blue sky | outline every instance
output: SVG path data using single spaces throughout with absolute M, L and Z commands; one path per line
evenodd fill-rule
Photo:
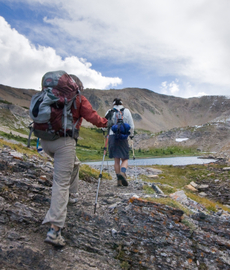
M 183 97 L 189 97 L 207 95 L 224 95 L 229 96 L 230 88 L 230 67 L 229 63 L 230 53 L 230 27 L 229 20 L 230 0 L 195 0 L 191 1 L 177 0 L 125 0 L 99 0 L 95 1 L 91 0 L 0 0 L 0 84 L 8 85 L 14 87 L 40 89 L 41 76 L 48 71 L 61 69 L 79 76 L 86 88 L 107 89 L 120 89 L 128 87 L 146 88 L 158 93 Z

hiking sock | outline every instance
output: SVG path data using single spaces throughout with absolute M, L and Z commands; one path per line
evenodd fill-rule
M 121 168 L 121 172 L 126 173 L 126 169 L 127 168 L 123 167 Z

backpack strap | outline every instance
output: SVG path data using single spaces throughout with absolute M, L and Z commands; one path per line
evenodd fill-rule
M 120 110 L 118 110 L 114 108 L 117 114 L 116 113 L 117 119 L 117 123 L 121 124 L 122 122 L 123 124 L 123 113 L 125 108 L 123 108 Z
M 68 109 L 67 106 L 67 98 L 65 98 L 65 102 L 63 110 L 64 118 L 64 137 L 66 137 L 67 123 L 67 110 L 71 108 L 69 107 Z M 72 102 L 71 106 L 73 105 L 76 110 L 77 108 L 77 106 L 76 99 L 79 94 L 80 100 L 80 104 L 81 102 L 81 93 L 79 90 L 78 93 L 73 97 L 71 102 Z M 76 122 L 74 126 L 73 124 L 72 131 L 72 137 L 74 137 L 74 130 L 76 126 Z M 78 118 L 77 123 L 79 120 Z
M 75 134 L 76 130 L 76 127 L 81 118 L 80 116 L 75 123 L 74 125 L 73 123 L 72 130 L 72 138 L 75 138 L 76 141 L 79 134 L 79 132 L 77 129 L 77 134 Z M 74 109 L 78 109 L 77 108 L 76 98 L 75 98 L 73 103 Z M 81 102 L 81 92 L 79 89 L 78 93 L 80 100 L 80 104 Z
M 64 116 L 64 137 L 66 137 L 67 122 L 67 98 L 65 98 L 65 102 L 63 110 Z
M 74 125 L 73 124 L 72 133 L 72 138 L 75 139 L 77 145 L 77 143 L 79 135 L 79 129 L 76 129 L 76 127 L 81 117 L 80 116 Z
M 78 94 L 74 97 L 74 101 L 73 102 L 74 109 L 77 109 L 76 97 L 79 95 L 80 101 L 81 104 L 81 92 L 82 91 L 78 90 Z
M 110 120 L 112 120 L 113 116 L 113 115 L 116 110 L 115 108 L 111 109 L 110 109 L 106 115 L 105 114 L 105 118 L 109 121 Z

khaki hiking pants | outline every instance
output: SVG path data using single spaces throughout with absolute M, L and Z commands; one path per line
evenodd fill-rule
M 65 223 L 67 212 L 67 208 L 69 197 L 69 193 L 76 193 L 78 189 L 78 183 L 80 162 L 76 156 L 75 147 L 76 147 L 76 143 L 74 139 L 70 137 L 63 137 L 53 141 L 49 141 L 41 140 L 41 145 L 44 151 L 49 155 L 54 158 L 54 165 L 53 180 L 52 191 L 51 204 L 49 209 L 42 224 L 48 223 L 49 222 L 63 229 Z

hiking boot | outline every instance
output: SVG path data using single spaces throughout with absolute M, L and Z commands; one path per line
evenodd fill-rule
M 117 184 L 118 188 L 120 186 L 122 186 L 122 180 L 117 180 Z
M 52 228 L 50 228 L 47 234 L 47 236 L 45 240 L 43 241 L 45 242 L 53 245 L 58 247 L 62 247 L 65 246 L 66 243 L 64 238 L 61 235 L 61 229 L 58 230 L 60 231 L 56 231 Z
M 78 193 L 70 193 L 69 196 L 69 204 L 73 204 L 77 203 L 78 199 L 77 200 Z
M 122 173 L 118 174 L 118 181 L 122 181 L 121 182 L 123 186 L 128 186 L 128 183 L 126 179 L 127 177 L 125 173 L 121 172 Z

